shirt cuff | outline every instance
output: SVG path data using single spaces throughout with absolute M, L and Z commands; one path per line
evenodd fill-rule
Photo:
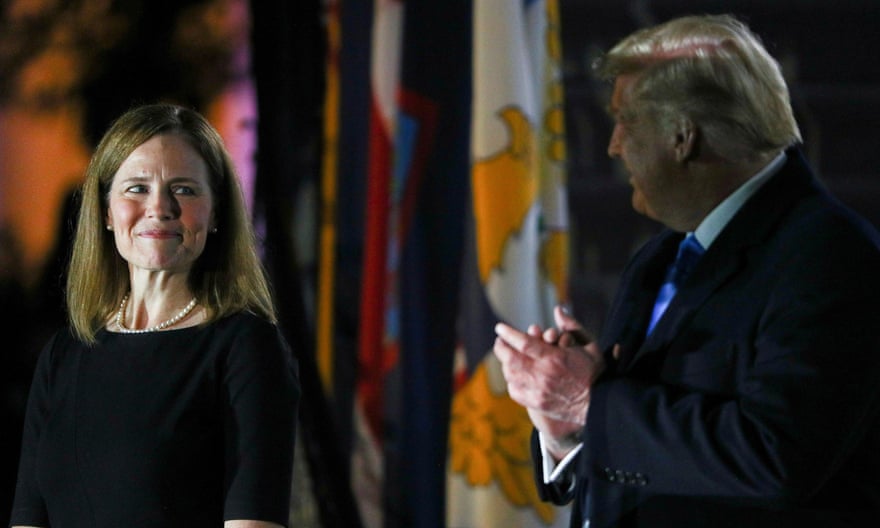
M 556 463 L 553 456 L 546 448 L 543 433 L 538 431 L 539 443 L 542 456 L 544 484 L 548 484 L 556 482 L 564 472 L 574 458 L 580 452 L 584 443 L 580 443 L 569 452 L 563 459 Z

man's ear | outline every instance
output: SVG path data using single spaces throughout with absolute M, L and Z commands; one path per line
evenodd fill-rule
M 680 117 L 675 125 L 675 130 L 674 149 L 676 161 L 682 163 L 696 157 L 698 146 L 698 136 L 699 132 L 695 123 L 690 119 L 686 117 Z

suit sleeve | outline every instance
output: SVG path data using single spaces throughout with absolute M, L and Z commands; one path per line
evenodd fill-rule
M 578 464 L 577 458 L 570 461 L 558 479 L 554 482 L 546 483 L 544 477 L 544 460 L 539 438 L 538 432 L 535 428 L 532 433 L 531 439 L 532 461 L 533 459 L 535 481 L 539 496 L 541 500 L 551 502 L 558 505 L 564 505 L 570 502 L 574 497 L 574 489 L 575 469 Z
M 228 405 L 226 420 L 226 493 L 224 520 L 245 519 L 269 521 L 286 526 L 288 521 L 297 415 L 300 393 L 296 363 L 285 341 L 274 325 L 260 321 L 246 327 L 237 337 L 227 360 L 226 378 L 224 384 Z

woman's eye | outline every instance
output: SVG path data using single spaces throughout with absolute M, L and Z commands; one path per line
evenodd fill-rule
M 172 189 L 173 194 L 188 195 L 194 195 L 195 191 L 192 187 L 186 186 L 177 186 Z
M 148 192 L 148 187 L 145 185 L 132 185 L 126 189 L 126 192 L 133 193 L 144 193 Z

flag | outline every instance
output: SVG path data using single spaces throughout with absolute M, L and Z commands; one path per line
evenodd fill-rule
M 565 149 L 563 125 L 560 32 L 557 0 L 475 0 L 473 8 L 473 100 L 471 126 L 471 181 L 470 210 L 459 319 L 459 342 L 455 356 L 455 382 L 450 421 L 447 491 L 447 526 L 454 528 L 568 526 L 568 511 L 540 501 L 535 487 L 529 443 L 532 427 L 525 410 L 509 398 L 498 362 L 491 352 L 496 321 L 504 321 L 521 329 L 534 322 L 545 327 L 552 322 L 552 307 L 567 301 L 568 219 L 565 185 Z
M 316 364 L 324 392 L 328 394 L 332 393 L 334 368 L 333 362 L 334 334 L 335 286 L 337 233 L 339 146 L 340 114 L 340 59 L 342 31 L 339 0 L 327 0 L 324 9 L 326 32 L 325 94 L 323 112 L 323 150 L 321 158 L 320 215 L 318 229 L 318 280 L 316 310 Z
M 390 371 L 396 367 L 399 347 L 399 331 L 397 305 L 397 255 L 401 238 L 392 217 L 398 214 L 399 196 L 391 196 L 401 182 L 395 181 L 392 188 L 393 143 L 397 122 L 397 94 L 399 75 L 400 41 L 402 28 L 403 4 L 397 0 L 376 0 L 374 5 L 371 46 L 369 138 L 364 253 L 360 307 L 360 329 L 358 345 L 358 367 L 353 416 L 352 484 L 364 524 L 369 528 L 383 526 L 383 489 L 384 473 L 383 438 L 385 422 L 385 389 Z
M 323 134 L 321 164 L 318 287 L 316 292 L 315 363 L 322 393 L 329 405 L 319 425 L 334 434 L 319 436 L 311 445 L 316 454 L 310 457 L 315 469 L 318 504 L 322 511 L 322 525 L 328 528 L 339 526 L 360 528 L 363 524 L 353 488 L 350 458 L 353 439 L 352 418 L 358 355 L 358 326 L 363 247 L 365 203 L 369 149 L 370 98 L 369 81 L 370 49 L 369 42 L 373 8 L 371 2 L 345 2 L 341 0 L 323 0 L 323 13 L 326 41 L 324 75 Z M 294 24 L 286 24 L 287 34 Z
M 355 387 L 351 417 L 351 482 L 365 528 L 442 527 L 444 510 L 445 468 L 457 301 L 468 179 L 468 132 L 470 93 L 470 0 L 455 0 L 443 3 L 375 0 L 370 26 L 369 125 L 363 130 L 368 146 L 363 214 L 363 255 L 361 271 Z M 343 38 L 342 49 L 359 44 Z
M 351 159 L 357 151 L 348 140 L 348 131 L 357 120 L 356 105 L 336 89 L 358 76 L 357 60 L 330 41 L 325 54 L 315 53 L 315 45 L 326 32 L 339 32 L 339 10 L 328 4 L 326 19 L 321 17 L 321 0 L 296 2 L 249 2 L 253 23 L 252 35 L 254 76 L 257 89 L 259 147 L 256 152 L 257 179 L 255 201 L 256 221 L 264 249 L 263 260 L 275 290 L 280 325 L 298 358 L 302 388 L 295 469 L 295 484 L 308 486 L 295 489 L 290 520 L 295 526 L 311 526 L 318 517 L 325 528 L 340 526 L 358 528 L 360 524 L 348 480 L 347 448 L 343 452 L 336 402 L 329 399 L 323 380 L 327 365 L 311 353 L 325 332 L 316 333 L 310 308 L 312 299 L 309 273 L 295 273 L 309 269 L 307 254 L 298 252 L 305 247 L 294 242 L 303 234 L 301 220 L 309 218 L 313 178 L 319 168 L 314 152 L 321 129 L 317 111 L 325 100 L 325 145 L 328 154 L 345 147 Z M 340 176 L 350 174 L 346 166 L 331 157 L 321 168 L 339 168 L 321 181 L 322 220 L 341 224 L 349 218 L 333 210 L 334 201 L 342 201 L 339 211 L 347 211 L 347 196 L 338 196 L 332 185 L 338 174 L 346 191 L 357 192 L 356 183 Z M 337 232 L 321 232 L 321 242 L 347 250 L 349 228 L 347 224 Z M 329 284 L 331 295 L 335 289 L 335 274 L 321 277 L 322 289 Z M 346 113 L 344 131 L 334 126 L 339 113 Z M 336 351 L 345 339 L 336 339 L 330 346 Z M 337 81 L 335 77 L 344 69 L 347 77 Z M 323 71 L 327 74 L 326 84 L 316 73 Z M 334 382 L 337 371 L 328 371 Z

